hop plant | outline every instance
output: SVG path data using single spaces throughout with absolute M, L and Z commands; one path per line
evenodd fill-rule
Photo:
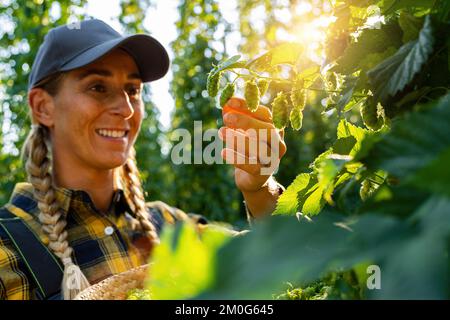
M 234 95 L 235 89 L 235 85 L 232 83 L 228 83 L 222 91 L 221 95 L 220 96 L 220 104 L 222 108 L 230 98 Z
M 262 96 L 266 93 L 270 83 L 269 80 L 265 79 L 262 79 L 258 81 L 257 84 L 260 94 L 260 96 Z
M 378 109 L 375 103 L 368 102 L 368 103 L 363 104 L 361 108 L 361 116 L 364 123 L 369 129 L 375 130 L 379 130 L 382 126 L 384 122 L 383 117 L 379 115 L 378 110 Z
M 207 91 L 209 95 L 209 96 L 213 98 L 217 96 L 219 89 L 219 84 L 221 76 L 221 72 L 214 72 L 214 70 L 213 70 L 208 74 L 207 81 Z
M 258 87 L 255 81 L 251 80 L 252 81 L 247 81 L 245 84 L 245 97 L 247 104 L 249 110 L 253 112 L 256 111 L 259 105 L 260 96 L 260 92 Z
M 279 92 L 272 104 L 272 112 L 273 120 L 275 127 L 279 129 L 283 128 L 288 125 L 289 117 L 289 104 L 285 96 L 282 92 Z
M 290 96 L 291 102 L 294 108 L 300 109 L 301 112 L 304 108 L 306 103 L 306 90 L 304 89 L 304 85 L 303 80 L 297 80 L 294 85 L 293 89 Z
M 294 130 L 300 130 L 302 126 L 303 116 L 302 110 L 299 108 L 295 107 L 291 110 L 290 115 L 290 119 L 291 125 Z

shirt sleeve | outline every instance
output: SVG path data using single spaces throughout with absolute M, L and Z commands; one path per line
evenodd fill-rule
M 194 213 L 188 213 L 178 208 L 169 205 L 161 201 L 154 201 L 152 202 L 147 202 L 147 207 L 151 209 L 157 209 L 160 213 L 165 223 L 174 224 L 179 221 L 184 221 L 193 223 L 196 227 L 197 232 L 201 233 L 207 229 L 219 229 L 230 234 L 234 236 L 241 235 L 247 232 L 246 230 L 238 232 L 234 230 L 229 226 L 222 223 L 212 222 L 208 221 L 203 215 Z
M 15 249 L 9 241 L 10 240 L 3 240 L 0 236 L 0 300 L 26 300 L 30 299 L 30 285 L 27 277 L 21 268 L 23 262 Z
M 253 215 L 249 209 L 245 200 L 243 201 L 246 213 L 247 219 L 248 222 L 251 227 L 256 218 Z M 285 190 L 285 187 L 278 182 L 276 182 L 278 195 L 280 196 Z

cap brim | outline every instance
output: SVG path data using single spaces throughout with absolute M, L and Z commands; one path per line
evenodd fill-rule
M 167 73 L 170 65 L 168 54 L 164 47 L 155 39 L 148 35 L 139 34 L 111 40 L 88 49 L 83 52 L 65 64 L 59 69 L 62 71 L 67 71 L 85 66 L 95 61 L 108 53 L 115 48 L 122 48 L 130 54 L 135 61 L 140 73 L 141 78 L 143 82 L 148 82 L 160 79 Z

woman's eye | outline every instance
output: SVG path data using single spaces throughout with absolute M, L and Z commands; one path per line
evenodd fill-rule
M 128 95 L 132 96 L 136 96 L 140 95 L 141 90 L 140 89 L 139 87 L 130 87 L 127 91 Z
M 106 92 L 106 87 L 104 85 L 98 84 L 97 85 L 91 86 L 90 89 L 91 91 L 103 93 Z

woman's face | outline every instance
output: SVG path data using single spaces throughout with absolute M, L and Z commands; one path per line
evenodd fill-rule
M 134 143 L 140 128 L 143 114 L 143 103 L 141 98 L 142 84 L 135 61 L 124 51 L 117 49 L 87 66 L 71 71 L 65 76 L 58 92 L 53 98 L 53 124 L 50 128 L 55 157 L 60 161 L 71 164 L 75 167 L 84 166 L 99 170 L 111 169 L 122 165 L 128 157 L 129 150 Z

